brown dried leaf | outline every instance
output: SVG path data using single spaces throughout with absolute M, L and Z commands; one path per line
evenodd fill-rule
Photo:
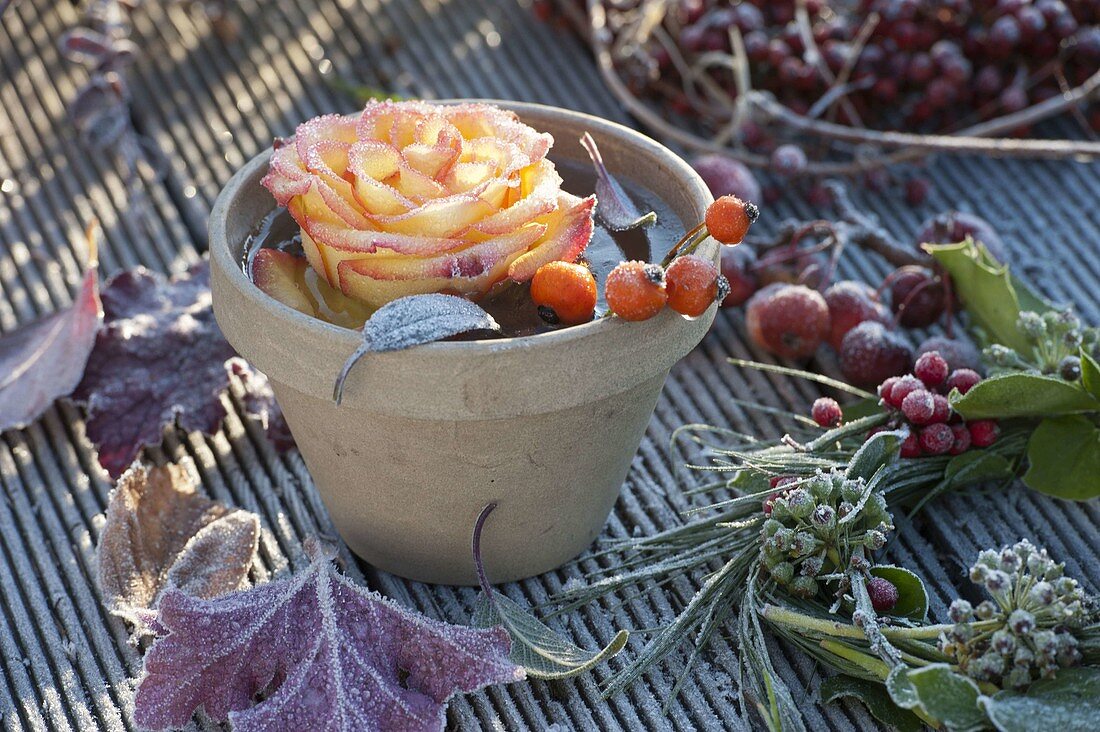
M 109 610 L 141 627 L 160 594 L 169 585 L 206 599 L 248 586 L 247 574 L 252 564 L 259 538 L 259 519 L 254 514 L 217 503 L 197 493 L 195 480 L 184 466 L 173 464 L 148 469 L 135 463 L 120 479 L 109 500 L 105 524 L 97 550 L 99 587 Z

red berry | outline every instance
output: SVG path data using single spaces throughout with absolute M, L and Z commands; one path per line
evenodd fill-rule
M 905 189 L 905 194 L 907 203 L 912 206 L 919 206 L 925 202 L 932 184 L 927 179 L 921 178 L 912 178 L 906 182 Z
M 951 429 L 953 434 L 953 444 L 948 454 L 954 455 L 958 455 L 967 451 L 971 445 L 971 438 L 968 426 L 964 424 L 951 425 Z
M 901 377 L 893 376 L 887 379 L 880 384 L 877 389 L 877 394 L 884 403 L 889 404 L 889 396 L 892 389 L 898 382 Z
M 936 388 L 948 378 L 949 370 L 946 360 L 937 352 L 933 351 L 920 355 L 915 363 L 913 371 L 914 375 L 930 388 Z
M 966 424 L 970 431 L 971 444 L 975 447 L 983 448 L 993 445 L 999 437 L 1000 433 L 1000 429 L 998 423 L 994 420 L 977 420 Z
M 907 374 L 897 378 L 889 393 L 885 398 L 887 404 L 896 409 L 901 409 L 904 399 L 910 393 L 919 389 L 924 389 L 924 383 L 911 374 Z
M 706 184 L 714 198 L 731 195 L 743 201 L 761 201 L 761 188 L 754 175 L 746 165 L 725 155 L 715 154 L 706 154 L 695 158 L 692 162 L 693 167 Z
M 886 328 L 882 323 L 871 321 L 864 321 L 848 332 L 841 343 L 840 356 L 840 366 L 843 374 L 848 382 L 859 386 L 877 385 L 889 377 L 904 374 L 912 362 L 912 350 L 902 337 Z
M 717 300 L 719 270 L 712 261 L 696 255 L 684 255 L 676 258 L 666 270 L 665 279 L 668 306 L 676 312 L 689 317 L 699 317 Z
M 748 300 L 758 290 L 758 281 L 755 273 L 752 269 L 754 258 L 753 250 L 747 247 L 739 247 L 722 246 L 720 269 L 729 286 L 729 291 L 720 306 L 724 308 L 739 306 Z
M 920 444 L 923 451 L 928 454 L 933 455 L 945 454 L 953 447 L 955 440 L 953 430 L 949 425 L 942 423 L 936 423 L 924 427 L 920 433 Z
M 903 458 L 915 458 L 920 457 L 923 453 L 918 435 L 915 431 L 911 431 L 902 444 L 900 450 L 900 456 Z
M 656 315 L 666 305 L 667 297 L 664 281 L 664 273 L 660 266 L 639 261 L 629 261 L 618 264 L 608 276 L 605 285 L 605 296 L 610 310 L 625 321 L 639 321 L 648 319 Z
M 828 341 L 833 348 L 839 350 L 845 335 L 861 322 L 873 320 L 887 324 L 890 320 L 888 311 L 879 301 L 874 289 L 862 282 L 848 280 L 835 283 L 824 292 L 823 296 L 829 309 L 831 326 Z
M 899 593 L 897 587 L 887 580 L 879 577 L 873 577 L 868 582 L 866 588 L 871 601 L 872 606 L 877 613 L 887 613 L 895 607 L 899 598 Z
M 719 198 L 708 207 L 705 216 L 705 224 L 710 235 L 716 240 L 724 244 L 733 245 L 740 243 L 751 225 L 759 217 L 759 208 L 753 203 L 744 201 L 732 195 L 727 195 Z
M 795 359 L 808 357 L 815 351 L 828 333 L 829 315 L 827 306 L 820 293 L 805 286 L 776 283 L 760 290 L 748 301 L 746 308 L 746 323 L 749 334 L 753 341 L 766 350 L 782 357 Z
M 951 410 L 949 402 L 945 396 L 938 394 L 933 394 L 934 410 L 931 421 L 934 423 L 947 423 L 951 416 Z
M 983 379 L 977 372 L 970 369 L 956 369 L 948 378 L 945 387 L 949 391 L 956 388 L 961 394 L 965 394 Z
M 819 426 L 827 428 L 837 426 L 841 421 L 843 416 L 841 408 L 837 401 L 831 398 L 826 397 L 822 397 L 815 400 L 812 406 L 811 413 L 812 418 Z
M 899 269 L 890 276 L 891 306 L 901 325 L 908 327 L 925 327 L 936 321 L 944 310 L 946 295 L 943 282 L 929 269 L 920 266 L 910 265 Z
M 928 424 L 936 414 L 936 400 L 932 398 L 932 392 L 925 389 L 915 389 L 909 392 L 901 402 L 901 413 L 905 415 L 905 418 L 914 424 Z

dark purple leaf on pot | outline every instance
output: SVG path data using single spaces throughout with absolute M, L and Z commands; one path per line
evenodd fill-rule
M 208 263 L 201 262 L 182 275 L 171 279 L 140 268 L 119 274 L 106 285 L 102 293 L 105 322 L 97 338 L 83 378 L 73 397 L 87 406 L 87 435 L 99 452 L 100 464 L 115 478 L 125 470 L 145 446 L 160 444 L 164 428 L 175 424 L 187 431 L 216 432 L 226 414 L 221 397 L 229 385 L 230 360 L 236 355 L 217 327 L 211 306 Z
M 38 418 L 56 399 L 69 395 L 79 383 L 95 341 L 101 320 L 94 238 L 89 230 L 89 264 L 80 289 L 72 305 L 19 328 L 0 337 L 0 431 L 24 426 Z
M 59 42 L 59 46 L 64 57 L 70 61 L 95 66 L 102 62 L 112 51 L 113 40 L 98 31 L 88 28 L 79 27 L 70 30 L 63 34 Z
M 236 732 L 301 728 L 304 720 L 344 720 L 339 729 L 392 729 L 443 730 L 447 702 L 454 694 L 471 692 L 489 685 L 522 680 L 525 672 L 508 658 L 510 643 L 504 628 L 476 629 L 447 624 L 412 612 L 356 584 L 335 570 L 329 556 L 310 544 L 312 564 L 294 575 L 240 592 L 204 601 L 171 588 L 160 599 L 158 621 L 168 632 L 146 653 L 144 673 L 136 694 L 134 716 L 138 726 L 155 729 L 184 727 L 199 707 L 216 722 L 230 721 Z
M 590 156 L 597 176 L 595 191 L 597 198 L 596 216 L 606 226 L 613 231 L 623 231 L 651 225 L 656 222 L 656 214 L 652 211 L 643 214 L 637 207 L 623 188 L 607 169 L 595 141 L 587 131 L 579 140 Z
M 78 129 L 82 129 L 89 124 L 91 120 L 120 105 L 121 101 L 118 91 L 102 78 L 96 78 L 84 86 L 68 106 L 68 114 L 74 126 Z
M 365 323 L 362 330 L 363 342 L 347 360 L 336 380 L 333 397 L 337 404 L 341 402 L 346 379 L 353 366 L 366 354 L 400 350 L 437 341 L 463 333 L 481 330 L 499 332 L 501 328 L 494 319 L 478 305 L 461 297 L 443 294 L 424 294 L 402 297 L 383 305 Z

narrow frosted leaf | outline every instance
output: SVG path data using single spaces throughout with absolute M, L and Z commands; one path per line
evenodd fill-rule
M 148 469 L 136 463 L 119 480 L 109 499 L 105 522 L 97 549 L 97 580 L 105 603 L 111 612 L 129 620 L 140 628 L 148 614 L 141 612 L 154 606 L 160 594 L 170 583 L 200 597 L 211 597 L 245 587 L 259 539 L 259 520 L 254 514 L 224 506 L 197 493 L 195 481 L 185 466 L 173 464 Z
M 446 704 L 452 695 L 525 678 L 523 670 L 508 658 L 510 642 L 503 628 L 473 629 L 440 622 L 412 612 L 356 584 L 337 572 L 328 557 L 317 551 L 310 566 L 299 573 L 240 592 L 205 601 L 170 588 L 160 601 L 158 621 L 168 633 L 157 640 L 146 655 L 144 672 L 135 697 L 135 722 L 148 729 L 184 727 L 199 708 L 217 722 L 231 721 L 234 732 L 269 730 L 443 730 Z
M 607 169 L 595 141 L 587 131 L 579 140 L 590 156 L 597 176 L 595 188 L 597 202 L 596 217 L 610 229 L 614 231 L 623 231 L 655 224 L 657 217 L 653 210 L 643 214 L 634 203 L 621 185 Z
M 38 418 L 56 399 L 69 395 L 79 383 L 95 341 L 101 320 L 101 311 L 93 241 L 89 232 L 90 258 L 81 288 L 72 305 L 19 328 L 0 337 L 0 431 L 24 426 Z
M 218 329 L 211 306 L 208 265 L 204 260 L 173 280 L 141 268 L 121 273 L 109 281 L 101 293 L 105 318 L 81 381 L 72 397 L 87 406 L 86 434 L 98 451 L 100 464 L 115 478 L 122 473 L 146 446 L 159 444 L 165 427 L 177 424 L 184 430 L 212 434 L 218 430 L 226 412 L 221 398 L 229 386 L 235 352 Z M 262 387 L 255 376 L 253 390 Z M 259 405 L 255 398 L 244 406 Z M 268 423 L 275 418 L 269 412 Z
M 895 705 L 882 685 L 868 680 L 842 675 L 836 675 L 823 682 L 820 688 L 822 704 L 828 704 L 840 698 L 851 697 L 860 700 L 876 720 L 899 732 L 919 732 L 924 728 L 919 718 L 911 712 Z
M 524 668 L 530 678 L 555 680 L 568 678 L 590 670 L 600 663 L 614 656 L 626 645 L 629 633 L 624 630 L 619 631 L 606 647 L 596 651 L 589 651 L 581 648 L 563 638 L 533 616 L 529 611 L 500 593 L 494 593 L 493 602 L 484 593 L 479 596 L 472 621 L 475 626 L 482 627 L 501 625 L 507 630 L 512 640 L 511 658 L 518 665 Z
M 334 389 L 334 400 L 340 404 L 346 379 L 353 366 L 366 354 L 400 350 L 437 341 L 466 332 L 483 330 L 499 332 L 500 327 L 493 318 L 478 305 L 461 297 L 443 294 L 423 294 L 402 297 L 383 305 L 365 323 L 362 330 L 363 342 L 346 362 L 337 378 Z

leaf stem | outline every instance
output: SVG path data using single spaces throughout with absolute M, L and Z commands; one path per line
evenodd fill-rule
M 496 610 L 494 594 L 487 578 L 481 553 L 480 542 L 484 525 L 488 517 L 497 506 L 497 502 L 489 502 L 482 510 L 476 520 L 473 531 L 471 546 L 473 558 L 480 587 L 490 605 Z

